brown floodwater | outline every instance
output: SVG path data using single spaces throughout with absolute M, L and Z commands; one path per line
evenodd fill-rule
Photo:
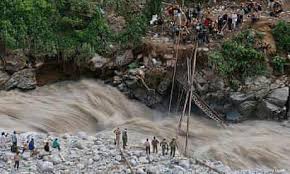
M 134 132 L 142 133 L 144 136 L 155 135 L 160 139 L 164 137 L 169 138 L 176 136 L 176 126 L 178 118 L 178 114 L 173 114 L 168 117 L 166 113 L 162 113 L 150 109 L 135 101 L 129 100 L 121 93 L 117 89 L 105 85 L 100 82 L 92 80 L 82 80 L 78 82 L 63 82 L 38 88 L 32 91 L 24 93 L 15 90 L 7 92 L 3 91 L 0 92 L 0 129 L 23 131 L 34 131 L 59 133 L 83 131 L 91 133 L 104 130 L 110 130 L 118 126 L 127 127 L 130 133 L 129 136 L 134 136 Z M 267 169 L 282 168 L 290 170 L 290 128 L 282 127 L 278 122 L 262 121 L 250 121 L 239 124 L 231 125 L 225 129 L 218 126 L 211 120 L 194 115 L 190 117 L 189 150 L 190 155 L 200 159 L 205 159 L 218 160 L 229 166 L 233 169 L 244 169 L 263 168 Z M 184 136 L 178 136 L 179 148 L 183 152 L 184 142 Z M 185 130 L 185 124 L 183 124 L 183 130 Z

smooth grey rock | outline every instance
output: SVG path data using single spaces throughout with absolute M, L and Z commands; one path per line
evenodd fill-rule
M 37 162 L 37 166 L 40 172 L 45 173 L 45 172 L 49 173 L 53 173 L 54 167 L 53 163 L 48 161 L 43 161 L 45 162 L 39 161 Z
M 287 101 L 289 94 L 289 88 L 287 87 L 283 87 L 285 88 L 279 88 L 274 90 L 267 96 L 267 100 L 273 104 L 274 104 L 280 107 L 284 107 Z
M 261 119 L 272 119 L 278 115 L 282 109 L 277 106 L 271 103 L 266 100 L 263 100 L 258 106 L 256 114 L 257 117 Z
M 134 167 L 138 165 L 138 163 L 135 159 L 131 159 L 130 162 L 130 164 Z

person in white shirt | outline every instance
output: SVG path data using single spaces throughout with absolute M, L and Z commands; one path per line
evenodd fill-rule
M 0 142 L 0 149 L 2 149 L 6 147 L 6 139 L 5 132 L 3 132 L 1 133 Z
M 237 13 L 233 13 L 232 16 L 233 25 L 233 29 L 237 28 L 236 27 L 237 21 L 238 18 Z

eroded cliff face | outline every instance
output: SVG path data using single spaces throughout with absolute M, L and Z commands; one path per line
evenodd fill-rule
M 8 90 L 16 88 L 23 90 L 30 90 L 36 87 L 64 80 L 75 80 L 85 77 L 89 77 L 102 80 L 106 83 L 116 87 L 130 98 L 139 100 L 148 106 L 153 107 L 162 105 L 165 109 L 168 104 L 171 88 L 173 71 L 176 63 L 177 71 L 175 80 L 182 83 L 175 83 L 173 92 L 174 102 L 174 106 L 176 110 L 182 110 L 185 94 L 183 90 L 187 85 L 187 74 L 186 59 L 192 56 L 194 45 L 192 44 L 181 45 L 177 47 L 169 38 L 163 37 L 144 39 L 144 44 L 137 48 L 125 50 L 121 53 L 111 58 L 96 55 L 85 64 L 81 66 L 77 66 L 72 62 L 65 62 L 54 60 L 43 62 L 31 63 L 30 59 L 20 52 L 15 52 L 11 53 L 4 58 L 5 64 L 2 63 L 2 69 L 0 73 L 0 81 L 1 89 Z M 208 59 L 208 48 L 199 48 L 197 57 L 197 67 L 195 85 L 196 92 L 208 103 L 216 110 L 225 116 L 228 120 L 243 120 L 255 118 L 264 119 L 278 119 L 284 117 L 287 109 L 286 104 L 289 93 L 287 86 L 289 86 L 289 79 L 287 75 L 278 77 L 273 76 L 248 78 L 234 89 L 228 81 L 217 74 Z

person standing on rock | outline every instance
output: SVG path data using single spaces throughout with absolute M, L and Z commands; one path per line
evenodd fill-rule
M 45 142 L 44 151 L 50 153 L 50 151 L 49 142 Z
M 146 139 L 146 142 L 144 144 L 146 152 L 146 155 L 150 155 L 150 146 L 149 139 Z
M 15 146 L 17 146 L 17 138 L 16 131 L 14 131 L 12 135 L 12 144 Z
M 0 139 L 0 147 L 1 149 L 5 149 L 6 147 L 5 148 L 6 144 L 6 141 L 5 132 L 2 132 Z
M 28 146 L 30 151 L 30 155 L 33 156 L 35 148 L 34 141 L 33 137 L 30 141 Z
M 14 131 L 12 135 L 12 142 L 11 151 L 12 153 L 16 153 L 18 151 L 17 142 L 17 138 L 16 131 Z
M 155 138 L 157 137 L 153 137 L 153 139 L 151 143 L 152 143 L 153 149 L 153 153 L 158 153 L 158 147 L 159 141 Z
M 18 171 L 20 161 L 20 157 L 19 152 L 16 152 L 15 156 L 14 157 L 15 164 L 14 165 L 14 170 L 16 168 Z
M 125 149 L 126 148 L 128 139 L 127 130 L 126 128 L 125 128 L 122 133 L 123 149 Z
M 21 155 L 22 154 L 27 150 L 28 150 L 28 144 L 29 142 L 28 141 L 24 141 L 23 143 L 23 147 L 22 151 Z
M 59 142 L 58 138 L 55 138 L 52 144 L 52 147 L 58 149 L 60 151 L 61 150 L 60 146 L 60 142 Z
M 115 135 L 115 143 L 117 146 L 118 148 L 120 144 L 120 138 L 121 132 L 119 128 L 118 128 L 114 131 Z
M 162 149 L 162 155 L 164 156 L 166 154 L 165 151 L 168 150 L 168 142 L 167 144 L 165 137 L 160 143 L 160 145 Z
M 170 156 L 175 157 L 175 153 L 177 145 L 175 138 L 173 138 L 170 143 L 170 148 L 171 152 L 170 150 Z

